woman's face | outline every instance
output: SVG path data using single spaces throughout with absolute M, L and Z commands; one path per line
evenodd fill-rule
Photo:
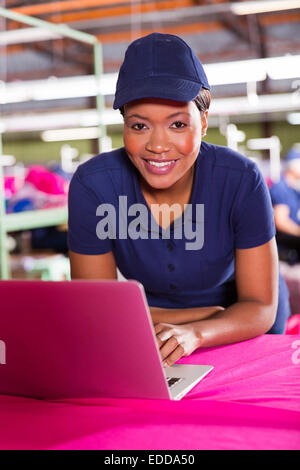
M 207 128 L 207 111 L 202 113 L 202 118 L 200 112 L 194 102 L 182 102 L 153 98 L 145 98 L 128 103 L 124 107 L 124 144 L 129 158 L 149 185 L 153 188 L 160 189 L 169 188 L 191 171 L 200 149 L 201 139 Z

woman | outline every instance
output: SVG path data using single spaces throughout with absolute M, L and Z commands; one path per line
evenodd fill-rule
M 78 168 L 71 182 L 69 196 L 69 243 L 72 278 L 117 279 L 117 267 L 127 279 L 138 279 L 144 286 L 164 365 L 171 365 L 184 355 L 189 355 L 198 347 L 215 346 L 249 339 L 267 332 L 282 333 L 289 310 L 287 289 L 278 273 L 278 259 L 272 210 L 269 193 L 263 178 L 255 164 L 245 157 L 227 148 L 202 142 L 207 128 L 207 117 L 210 100 L 209 85 L 202 65 L 190 47 L 179 37 L 167 34 L 154 33 L 135 41 L 128 47 L 118 78 L 114 109 L 119 109 L 124 118 L 124 147 L 95 157 Z M 115 223 L 105 234 L 105 223 L 109 224 L 103 216 L 108 213 Z

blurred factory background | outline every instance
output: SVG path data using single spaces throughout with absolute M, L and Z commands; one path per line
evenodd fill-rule
M 27 275 L 53 279 L 62 273 L 68 278 L 67 254 L 65 246 L 67 186 L 72 174 L 79 163 L 102 151 L 122 146 L 122 117 L 119 112 L 112 109 L 117 74 L 127 47 L 133 40 L 155 31 L 179 35 L 193 48 L 204 65 L 212 91 L 212 102 L 209 115 L 209 128 L 205 139 L 209 142 L 232 147 L 257 162 L 269 183 L 279 181 L 286 155 L 292 149 L 299 153 L 300 95 L 300 0 L 227 1 L 223 0 L 68 0 L 61 1 L 38 0 L 0 0 L 0 207 L 0 268 L 2 277 Z M 289 253 L 287 262 L 294 257 Z M 49 256 L 45 264 L 45 251 Z
M 30 163 L 61 159 L 62 143 L 70 145 L 81 154 L 97 154 L 98 118 L 96 111 L 96 95 L 98 91 L 104 94 L 105 108 L 103 119 L 114 148 L 122 145 L 121 127 L 122 121 L 117 111 L 111 111 L 116 77 L 128 44 L 140 36 L 156 31 L 180 35 L 194 49 L 205 66 L 212 89 L 212 102 L 207 140 L 220 144 L 227 144 L 227 125 L 233 124 L 246 135 L 234 135 L 234 126 L 228 139 L 239 140 L 238 144 L 250 154 L 259 156 L 263 152 L 246 148 L 248 139 L 276 136 L 280 139 L 280 149 L 282 157 L 298 139 L 300 81 L 300 4 L 296 1 L 270 1 L 174 0 L 170 1 L 102 0 L 30 1 L 0 0 L 0 5 L 10 11 L 49 22 L 54 25 L 66 25 L 70 28 L 93 35 L 102 45 L 102 65 L 103 79 L 98 88 L 93 79 L 94 69 L 93 46 L 39 26 L 34 27 L 0 15 L 0 120 L 4 128 L 3 141 L 4 154 L 14 155 L 18 161 Z M 64 129 L 69 132 L 53 132 Z

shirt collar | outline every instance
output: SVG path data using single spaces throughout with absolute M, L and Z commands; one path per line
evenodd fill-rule
M 137 202 L 144 205 L 147 209 L 148 219 L 146 224 L 141 223 L 141 230 L 151 233 L 156 234 L 156 238 L 158 238 L 158 233 L 161 238 L 169 238 L 169 232 L 174 233 L 175 229 L 181 227 L 179 226 L 184 226 L 184 223 L 191 222 L 191 219 L 193 224 L 203 223 L 203 220 L 197 220 L 196 217 L 195 210 L 192 210 L 197 198 L 196 197 L 198 183 L 199 161 L 199 154 L 195 162 L 195 169 L 192 192 L 189 204 L 191 204 L 185 210 L 181 217 L 175 219 L 168 229 L 164 229 L 160 226 L 159 226 L 151 212 L 142 192 L 139 180 L 139 173 L 135 166 L 132 164 L 134 169 L 133 176 L 133 181 L 135 194 Z

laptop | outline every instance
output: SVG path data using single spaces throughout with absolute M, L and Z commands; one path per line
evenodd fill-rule
M 82 280 L 60 281 L 20 280 L 0 280 L 0 393 L 44 399 L 111 397 L 179 400 L 214 368 L 210 365 L 189 365 L 177 364 L 164 368 L 162 364 L 143 285 L 135 280 Z

